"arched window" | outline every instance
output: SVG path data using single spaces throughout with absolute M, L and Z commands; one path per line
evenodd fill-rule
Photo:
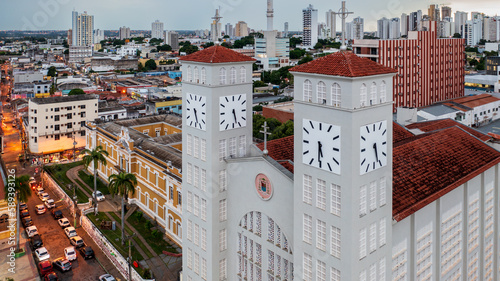
M 241 66 L 240 69 L 240 83 L 246 83 L 246 68 L 243 66 Z
M 380 103 L 385 103 L 387 98 L 386 95 L 386 85 L 385 81 L 382 81 L 381 85 L 380 86 Z
M 149 195 L 146 191 L 145 193 L 145 203 L 147 208 L 149 209 Z
M 180 238 L 182 238 L 182 227 L 180 222 L 178 221 L 176 221 L 177 227 L 177 236 Z
M 226 84 L 226 70 L 223 66 L 219 71 L 219 75 L 220 85 L 222 85 Z
M 158 201 L 155 197 L 153 201 L 154 203 L 154 211 L 157 216 L 158 214 Z
M 373 82 L 371 86 L 370 95 L 370 105 L 376 104 L 378 103 L 377 96 L 377 86 L 375 82 Z
M 362 84 L 360 90 L 360 106 L 363 107 L 367 105 L 367 88 L 365 84 Z
M 339 84 L 338 83 L 334 83 L 331 87 L 331 100 L 332 106 L 339 107 L 341 106 L 341 89 Z
M 320 81 L 317 85 L 317 101 L 319 104 L 323 104 L 326 105 L 326 85 L 324 82 Z
M 311 81 L 307 80 L 305 80 L 303 84 L 303 100 L 307 102 L 311 102 L 312 100 L 312 85 Z
M 190 66 L 188 66 L 187 69 L 187 79 L 185 79 L 189 82 L 193 81 L 192 80 L 192 71 Z
M 235 84 L 236 82 L 236 70 L 233 66 L 230 70 L 230 84 Z
M 140 203 L 141 201 L 141 189 L 139 186 L 137 187 L 136 188 L 137 199 Z
M 205 84 L 206 82 L 206 70 L 203 66 L 201 69 L 201 84 Z
M 196 83 L 199 83 L 199 72 L 198 67 L 194 67 L 194 80 L 192 80 Z

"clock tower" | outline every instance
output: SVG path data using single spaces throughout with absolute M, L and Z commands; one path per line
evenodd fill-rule
M 294 276 L 300 280 L 389 280 L 391 271 L 392 175 L 392 89 L 394 70 L 348 52 L 342 51 L 290 69 L 294 76 L 295 89 L 294 144 L 295 164 L 294 183 Z
M 253 59 L 229 49 L 216 45 L 181 58 L 183 78 L 183 112 L 182 185 L 184 200 L 182 207 L 183 219 L 182 243 L 183 249 L 183 274 L 185 280 L 229 280 L 227 274 L 228 256 L 226 243 L 228 224 L 227 180 L 228 174 L 226 159 L 247 156 L 252 140 L 252 79 L 251 81 Z

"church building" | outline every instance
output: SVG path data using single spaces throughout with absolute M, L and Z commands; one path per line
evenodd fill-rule
M 252 66 L 254 59 L 220 46 L 213 46 L 181 58 L 183 78 L 182 155 L 182 190 L 185 200 L 182 209 L 183 280 L 194 280 L 358 280 L 362 281 L 399 280 L 499 280 L 499 174 L 500 153 L 487 144 L 488 137 L 452 120 L 442 120 L 413 124 L 405 127 L 393 122 L 393 77 L 397 71 L 346 51 L 342 51 L 292 68 L 295 89 L 294 136 L 256 144 L 252 143 Z

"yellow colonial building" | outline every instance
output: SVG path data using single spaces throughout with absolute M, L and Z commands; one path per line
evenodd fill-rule
M 165 230 L 167 236 L 181 247 L 182 229 L 182 193 L 181 189 L 182 147 L 182 141 L 181 118 L 173 115 L 157 115 L 143 118 L 102 123 L 87 123 L 87 148 L 92 149 L 100 145 L 109 153 L 106 166 L 99 164 L 98 175 L 106 181 L 110 175 L 123 171 L 132 173 L 136 176 L 138 183 L 135 194 L 128 198 L 128 203 L 136 205 L 146 214 L 157 221 Z

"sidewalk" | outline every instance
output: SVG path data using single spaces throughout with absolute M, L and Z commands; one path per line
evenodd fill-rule
M 157 280 L 173 281 L 177 281 L 177 274 L 182 268 L 182 257 L 173 257 L 162 254 L 158 255 L 155 252 L 144 238 L 140 234 L 129 222 L 125 220 L 125 225 L 132 230 L 146 247 L 147 250 L 154 256 L 148 260 L 148 256 L 141 247 L 140 247 L 132 240 L 135 247 L 138 251 L 145 259 L 144 261 L 149 269 Z M 107 217 L 112 221 L 115 220 L 108 212 L 114 212 L 121 217 L 120 208 L 121 201 L 119 197 L 112 198 L 112 195 L 106 195 L 106 200 L 98 203 L 98 208 L 99 212 L 106 212 Z M 89 186 L 79 178 L 78 173 L 79 171 L 85 168 L 82 166 L 78 166 L 68 170 L 67 174 L 66 174 L 71 181 L 79 187 L 79 186 L 75 181 L 76 178 L 90 190 L 93 190 L 93 186 Z M 89 198 L 92 195 L 83 189 L 82 190 Z M 182 252 L 181 248 L 176 250 Z M 176 244 L 172 243 L 170 244 L 174 245 Z
M 0 280 L 3 280 L 8 277 L 12 278 L 17 281 L 36 281 L 40 280 L 39 274 L 34 261 L 32 257 L 32 252 L 29 247 L 26 239 L 21 236 L 20 239 L 20 248 L 24 248 L 26 252 L 22 257 L 15 259 L 15 268 L 14 266 L 15 274 L 9 272 L 10 267 L 9 263 L 10 261 L 8 256 L 10 252 L 10 245 L 8 245 L 8 239 L 0 240 Z

